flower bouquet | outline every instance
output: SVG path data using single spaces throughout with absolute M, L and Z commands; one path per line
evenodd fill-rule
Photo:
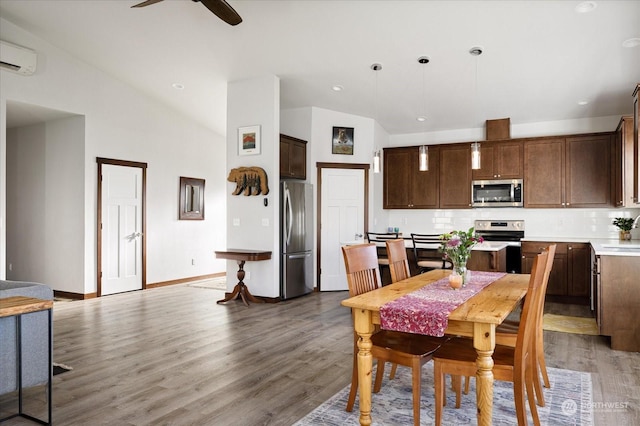
M 453 288 L 458 288 L 465 285 L 470 279 L 466 264 L 471 255 L 472 248 L 478 243 L 483 243 L 483 238 L 477 235 L 473 227 L 466 231 L 455 230 L 441 235 L 442 244 L 440 250 L 445 253 L 447 259 L 451 260 L 453 267 L 453 271 L 450 277 L 450 283 Z

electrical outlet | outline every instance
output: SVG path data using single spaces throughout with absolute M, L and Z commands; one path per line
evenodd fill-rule
M 9 263 L 8 266 L 8 270 L 11 271 L 12 271 L 12 263 Z
M 269 226 L 269 219 L 267 218 L 262 218 L 262 226 L 267 227 Z
M 251 273 L 249 271 L 245 271 L 245 276 L 243 280 L 244 281 L 249 281 L 251 277 Z

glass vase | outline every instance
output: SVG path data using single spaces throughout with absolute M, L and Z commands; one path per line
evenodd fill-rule
M 470 279 L 470 272 L 467 268 L 467 264 L 468 258 L 459 259 L 452 262 L 453 267 L 452 276 L 457 278 L 457 276 L 461 277 L 460 279 L 456 278 L 453 279 L 454 282 L 460 280 L 462 287 L 466 286 Z M 452 281 L 450 278 L 450 284 Z

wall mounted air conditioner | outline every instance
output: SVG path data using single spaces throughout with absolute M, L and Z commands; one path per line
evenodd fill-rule
M 9 43 L 4 41 L 0 41 L 0 69 L 4 69 L 10 71 L 23 75 L 31 75 L 36 71 L 37 56 L 36 52 L 30 49 Z

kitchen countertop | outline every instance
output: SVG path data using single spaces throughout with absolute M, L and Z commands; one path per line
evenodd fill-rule
M 640 240 L 621 241 L 618 239 L 594 238 L 553 237 L 526 237 L 521 240 L 523 242 L 534 242 L 538 241 L 545 242 L 585 243 L 589 243 L 593 248 L 596 255 L 617 256 L 635 256 L 640 257 Z

